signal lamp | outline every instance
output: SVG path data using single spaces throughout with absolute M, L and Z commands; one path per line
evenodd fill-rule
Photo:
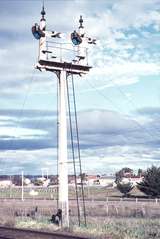
M 45 33 L 39 28 L 38 24 L 35 24 L 32 28 L 32 33 L 34 37 L 38 40 L 42 37 L 45 37 Z
M 80 45 L 82 43 L 82 39 L 80 35 L 75 31 L 72 33 L 71 34 L 71 39 L 73 44 L 76 45 Z

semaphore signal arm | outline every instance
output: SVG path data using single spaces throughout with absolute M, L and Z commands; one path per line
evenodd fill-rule
M 56 71 L 64 69 L 68 72 L 72 72 L 74 74 L 80 74 L 86 73 L 90 70 L 91 66 L 89 66 L 88 61 L 88 46 L 92 44 L 96 44 L 96 39 L 92 39 L 91 37 L 88 37 L 84 31 L 82 15 L 79 21 L 80 25 L 77 31 L 75 30 L 70 34 L 66 35 L 59 32 L 46 30 L 46 21 L 44 17 L 45 13 L 44 9 L 41 10 L 42 17 L 39 26 L 36 22 L 32 28 L 32 33 L 35 39 L 39 40 L 39 51 L 38 62 L 36 68 L 42 71 L 43 70 L 52 71 Z

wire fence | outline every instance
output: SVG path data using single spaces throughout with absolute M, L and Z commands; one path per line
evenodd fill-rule
M 128 217 L 149 218 L 160 218 L 160 200 L 147 201 L 143 202 L 129 201 L 121 201 L 117 202 L 109 201 L 101 201 L 103 202 L 92 200 L 94 201 L 86 201 L 86 216 L 89 217 L 99 218 L 100 217 L 124 217 L 124 218 Z M 15 199 L 9 200 L 5 199 L 1 199 L 0 202 L 1 205 L 0 210 L 0 219 L 4 215 L 15 217 L 32 217 L 33 219 L 37 217 L 46 217 L 51 218 L 52 214 L 57 212 L 56 202 L 57 204 L 56 200 L 40 200 L 36 199 L 30 200 L 32 199 L 22 201 Z M 73 217 L 77 216 L 77 211 L 76 200 L 70 200 L 69 202 L 70 216 Z M 82 204 L 80 202 L 80 214 L 83 215 Z M 37 210 L 34 209 L 37 208 Z

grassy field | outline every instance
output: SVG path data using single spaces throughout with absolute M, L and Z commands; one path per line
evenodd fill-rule
M 108 238 L 115 239 L 150 239 L 154 238 L 155 239 L 159 239 L 160 237 L 160 220 L 156 219 L 145 219 L 127 218 L 92 218 L 92 217 L 87 219 L 89 220 L 87 227 L 82 226 L 80 227 L 71 224 L 70 231 L 76 234 L 90 236 L 91 238 L 102 239 Z M 48 222 L 48 218 L 45 219 L 41 219 L 37 220 L 38 221 L 28 219 L 24 220 L 17 220 L 15 224 L 16 227 L 30 228 L 54 231 L 60 229 Z
M 120 197 L 123 195 L 115 188 L 111 188 L 103 187 L 97 186 L 99 187 L 93 186 L 85 186 L 84 188 L 85 198 L 87 199 L 106 200 L 107 197 Z M 56 199 L 57 197 L 57 188 L 56 186 L 54 187 L 24 187 L 24 198 L 34 198 L 32 197 L 39 199 Z M 22 191 L 21 187 L 12 187 L 8 188 L 0 188 L 0 199 L 6 199 L 10 198 L 15 199 L 21 198 L 21 195 Z M 70 186 L 69 189 L 69 198 L 71 199 L 75 198 L 75 188 L 72 186 Z M 131 195 L 141 197 L 139 196 L 144 196 L 142 193 L 135 188 L 134 190 L 133 188 Z M 38 193 L 36 194 L 38 195 L 34 196 L 30 192 L 34 190 L 34 191 Z M 78 190 L 80 197 L 81 195 L 81 189 L 79 186 Z
M 29 193 L 34 190 L 38 194 L 34 197 L 38 199 L 56 199 L 57 197 L 57 188 L 56 186 L 54 187 L 24 187 L 24 198 L 31 198 L 33 197 L 32 194 Z M 105 199 L 108 193 L 111 195 L 111 192 L 109 191 L 112 191 L 112 195 L 114 195 L 114 190 L 118 196 L 117 191 L 118 190 L 110 189 L 106 190 L 106 188 L 104 187 L 85 187 L 84 189 L 85 197 L 88 198 L 98 198 Z M 17 198 L 15 199 L 21 198 L 21 194 L 22 190 L 21 187 L 12 187 L 8 188 L 0 188 L 0 199 L 11 198 Z M 69 198 L 75 198 L 75 188 L 71 186 L 69 188 Z M 79 189 L 78 187 L 79 195 L 81 195 L 81 190 L 79 186 Z
M 88 200 L 86 201 L 87 223 L 87 227 L 84 227 L 82 219 L 81 227 L 78 227 L 77 218 L 76 201 L 72 199 L 75 197 L 73 188 L 70 188 L 69 206 L 71 210 L 70 217 L 70 228 L 69 230 L 79 234 L 91 235 L 92 238 L 109 238 L 106 236 L 110 235 L 112 239 L 160 239 L 160 200 L 152 200 L 142 199 L 144 201 L 136 200 L 136 197 L 141 197 L 137 190 L 132 192 L 132 193 L 135 198 L 130 198 L 126 201 L 116 189 L 112 189 L 96 187 L 85 188 L 86 197 Z M 39 196 L 29 198 L 22 201 L 20 200 L 21 196 L 21 192 L 20 188 L 16 188 L 12 193 L 10 191 L 3 189 L 3 197 L 0 197 L 0 224 L 21 227 L 25 227 L 49 230 L 60 230 L 48 221 L 50 220 L 52 214 L 56 213 L 57 207 L 56 192 L 55 188 L 36 188 L 39 192 Z M 38 208 L 38 212 L 35 217 L 36 218 L 27 217 L 27 214 L 34 210 L 36 205 Z M 30 189 L 27 188 L 25 193 L 28 193 Z M 8 200 L 5 195 L 9 195 Z M 14 197 L 10 196 L 14 194 Z
M 90 218 L 88 225 L 86 229 L 84 227 L 83 229 L 79 228 L 78 227 L 73 230 L 76 231 L 82 231 L 94 236 L 96 238 L 101 237 L 99 238 L 104 238 L 111 234 L 111 239 L 150 239 L 154 238 L 155 239 L 159 239 L 160 237 L 160 220 L 156 219 L 128 218 L 102 218 L 97 220 L 97 218 Z

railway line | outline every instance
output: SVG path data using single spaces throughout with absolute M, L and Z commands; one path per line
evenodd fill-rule
M 47 232 L 34 230 L 22 229 L 6 227 L 0 227 L 0 239 L 94 239 L 90 237 L 89 237 L 74 235 L 70 233 L 51 232 Z M 111 239 L 109 237 L 105 239 Z

